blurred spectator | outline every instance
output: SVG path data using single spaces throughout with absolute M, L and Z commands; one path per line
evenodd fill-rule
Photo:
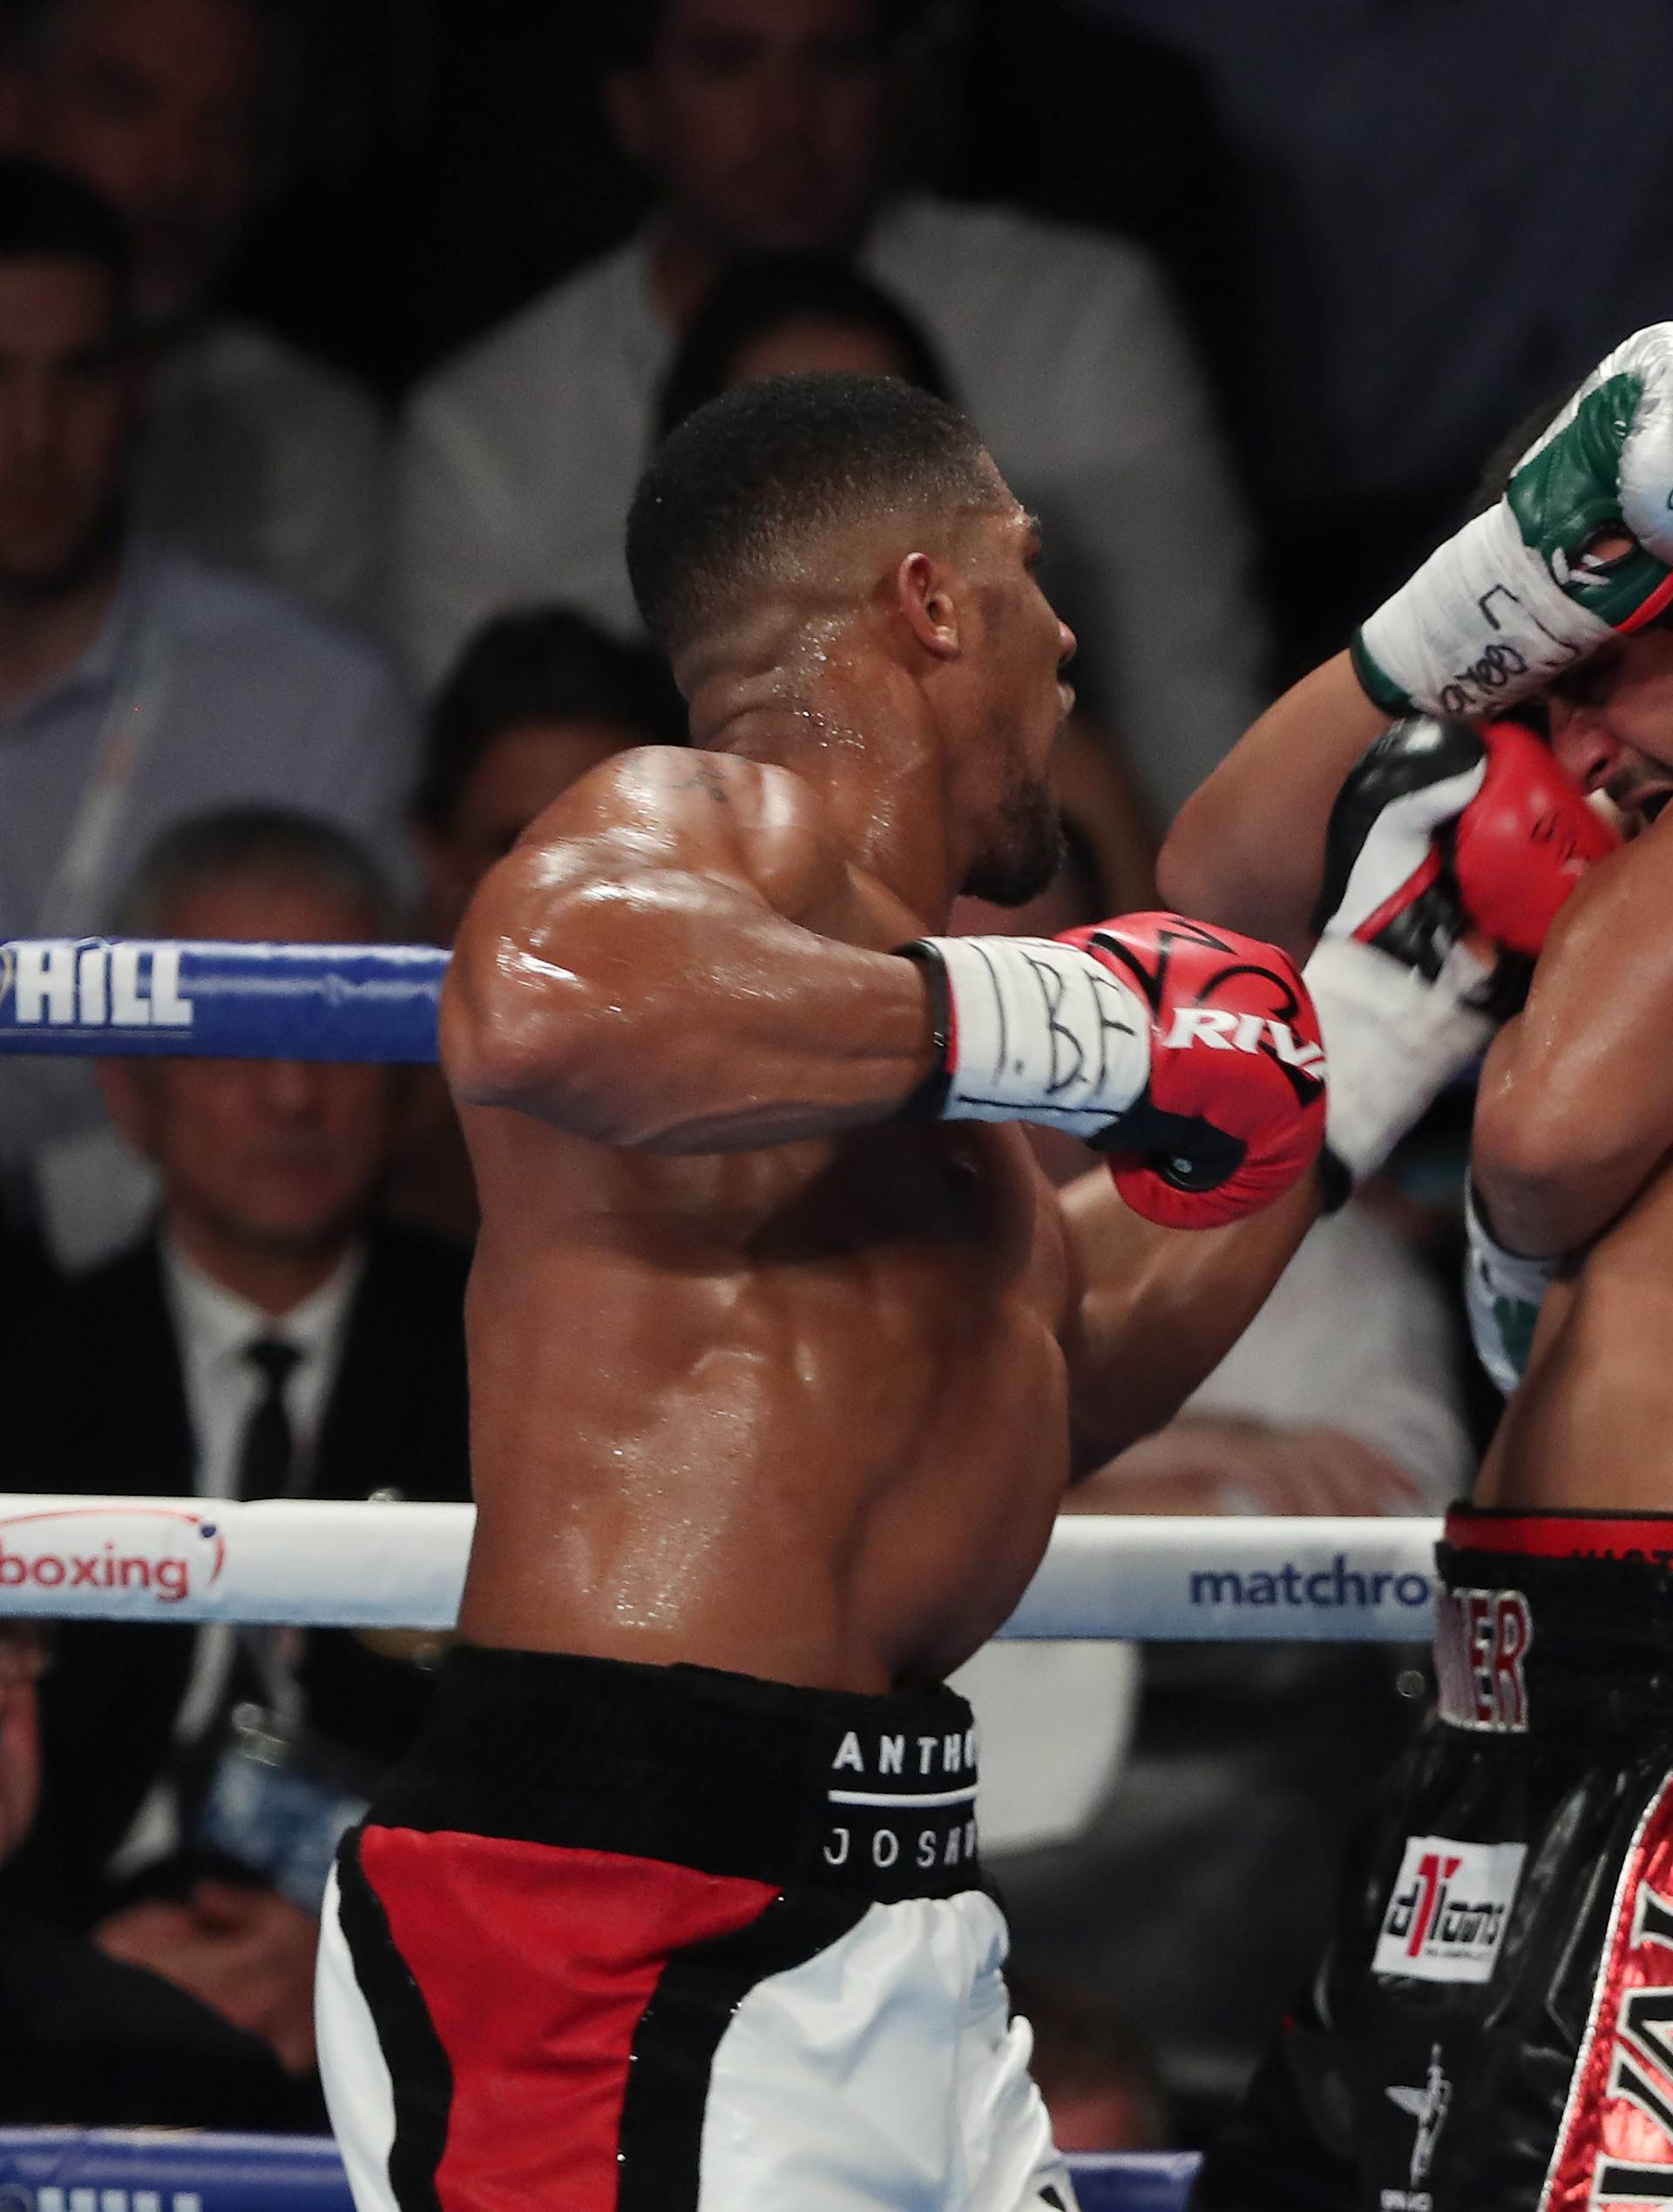
M 659 395 L 655 435 L 663 438 L 699 406 L 740 383 L 762 376 L 823 370 L 892 376 L 951 401 L 955 398 L 942 363 L 921 327 L 884 289 L 842 257 L 826 253 L 746 255 L 726 267 L 702 295 L 686 326 Z
M 136 459 L 135 506 L 146 525 L 179 538 L 204 557 L 245 568 L 358 619 L 370 617 L 384 552 L 385 429 L 371 401 L 338 375 L 255 327 L 213 314 L 213 291 L 239 246 L 283 130 L 274 10 L 262 0 L 20 0 L 15 95 L 20 146 L 106 195 L 129 224 L 134 242 L 135 310 L 156 358 L 148 428 Z
M 1007 1983 L 1014 2012 L 1027 2020 L 1033 2039 L 1029 2071 L 1045 2101 L 1057 2148 L 1067 2154 L 1157 2151 L 1169 2147 L 1171 2139 L 1162 2085 L 1155 2064 L 1130 2021 L 1116 2005 L 1097 1991 L 1007 1970 Z
M 1619 0 L 1601 40 L 1595 15 L 1549 0 L 1270 0 L 1259 9 L 1233 0 L 1074 0 L 1080 13 L 1155 34 L 1207 66 L 1236 154 L 1253 257 L 1241 370 L 1250 386 L 1248 462 L 1268 525 L 1272 587 L 1286 631 L 1285 672 L 1312 667 L 1457 523 L 1479 468 L 1505 424 L 1572 384 L 1629 331 L 1667 316 L 1673 259 L 1665 211 L 1673 186 L 1673 135 L 1643 126 L 1644 88 L 1673 72 L 1673 13 L 1659 0 Z M 1599 185 L 1608 189 L 1609 220 L 1596 218 Z
M 483 875 L 563 790 L 606 758 L 638 744 L 684 744 L 687 736 L 684 705 L 661 664 L 647 651 L 622 644 L 569 608 L 555 607 L 523 609 L 495 619 L 471 641 L 432 703 L 411 814 L 414 838 L 424 872 L 427 917 L 435 942 L 450 943 L 470 897 Z
M 152 1974 L 113 1961 L 10 1901 L 0 1901 L 0 2125 L 200 2127 L 267 2130 L 295 2125 L 295 2098 L 270 2053 L 254 2037 L 236 2032 L 210 2010 Z M 35 1818 L 41 1788 L 37 1683 L 51 1661 L 48 1632 L 31 1621 L 0 1619 L 0 1863 L 9 1860 L 25 1842 Z
M 607 88 L 621 142 L 660 181 L 662 197 L 647 228 L 538 301 L 420 390 L 405 445 L 399 553 L 405 633 L 415 665 L 431 677 L 484 614 L 552 589 L 626 634 L 635 622 L 622 556 L 622 523 L 674 337 L 717 273 L 740 253 L 796 248 L 848 252 L 920 318 L 1014 490 L 1046 519 L 1049 586 L 1082 637 L 1080 675 L 1094 709 L 1144 748 L 1134 768 L 1155 822 L 1165 822 L 1246 723 L 1257 701 L 1258 628 L 1244 580 L 1244 543 L 1200 380 L 1153 267 L 1138 248 L 999 210 L 973 210 L 918 197 L 883 200 L 899 10 L 875 0 L 640 0 L 618 10 L 625 58 Z
M 482 876 L 568 786 L 614 754 L 638 745 L 686 743 L 684 705 L 662 665 L 648 653 L 612 639 L 582 616 L 558 607 L 507 614 L 489 623 L 470 646 L 433 702 L 417 788 L 411 806 L 411 831 L 423 871 L 425 926 L 434 941 L 449 944 Z M 387 1208 L 395 1218 L 470 1241 L 478 1221 L 474 1182 L 450 1093 L 437 1070 L 417 1070 L 387 1187 Z
M 135 1057 L 100 1065 L 118 1122 L 158 1166 L 161 1211 L 143 1239 L 64 1292 L 55 1354 L 29 1392 L 37 1415 L 24 1454 L 36 1487 L 144 1495 L 467 1497 L 468 1476 L 462 1307 L 466 1259 L 456 1246 L 381 1225 L 372 1209 L 390 1145 L 402 1071 L 375 1066 Z M 347 1631 L 170 1626 L 148 1622 L 70 1625 L 45 1706 L 47 1797 L 35 1878 L 64 1912 L 96 1917 L 114 1883 L 140 1884 L 145 1894 L 102 1922 L 97 1938 L 114 1956 L 152 1968 L 268 2039 L 294 2073 L 312 2064 L 312 1958 L 329 1853 L 388 1760 L 406 1747 L 428 1700 L 427 1676 L 410 1659 Z M 130 933 L 231 940 L 351 943 L 388 936 L 389 898 L 362 852 L 330 824 L 276 811 L 246 810 L 179 824 L 152 849 L 119 915 Z
M 203 564 L 131 527 L 123 487 L 140 403 L 128 301 L 128 241 L 115 215 L 84 187 L 33 164 L 0 158 L 0 937 L 78 935 L 105 925 L 109 894 L 159 829 L 188 811 L 233 800 L 303 803 L 372 838 L 396 866 L 406 858 L 398 827 L 416 743 L 408 703 L 383 656 L 267 586 Z M 0 1174 L 28 1184 L 60 1259 L 108 1250 L 108 1218 L 86 1202 L 94 1187 L 77 1142 L 104 1126 L 92 1082 L 80 1062 L 10 1058 L 0 1072 Z

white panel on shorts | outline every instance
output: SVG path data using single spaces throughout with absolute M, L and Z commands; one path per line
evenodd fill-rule
M 315 2021 L 320 2072 L 333 2129 L 344 2162 L 356 2212 L 399 2212 L 389 2178 L 389 2159 L 395 2135 L 394 2089 L 374 2022 L 360 1988 L 341 1922 L 338 1874 L 333 1867 L 322 1904 L 315 1985 Z
M 746 1995 L 715 2050 L 701 2141 L 699 2212 L 1032 2212 L 1047 2183 L 1072 2212 L 1075 2201 L 1038 2092 L 1026 2072 L 1032 2039 L 1026 2026 L 1008 2027 L 1002 1970 L 1007 1940 L 1002 1915 L 986 1893 L 972 1890 L 952 1897 L 874 1903 L 850 1932 L 804 1964 L 762 1980 Z

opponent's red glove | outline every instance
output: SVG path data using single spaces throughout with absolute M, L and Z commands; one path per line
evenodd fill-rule
M 1525 994 L 1529 967 L 1557 913 L 1588 867 L 1613 850 L 1619 839 L 1536 736 L 1516 723 L 1496 723 L 1480 733 L 1462 724 L 1419 720 L 1399 724 L 1378 738 L 1351 774 L 1333 811 L 1327 838 L 1325 883 L 1317 921 L 1322 938 L 1304 973 L 1323 1018 L 1332 1075 L 1329 1145 L 1355 1179 L 1374 1170 L 1446 1082 L 1469 1068 Z
M 1133 1210 L 1167 1226 L 1209 1227 L 1237 1218 L 1275 1198 L 1310 1166 L 1323 1140 L 1324 1069 L 1316 1018 L 1297 969 L 1277 947 L 1169 914 L 1133 915 L 1053 940 L 992 937 L 921 940 L 902 950 L 925 967 L 938 1006 L 945 1069 L 911 1109 L 947 1118 L 1032 1121 L 1067 1130 L 1108 1154 L 1116 1184 Z

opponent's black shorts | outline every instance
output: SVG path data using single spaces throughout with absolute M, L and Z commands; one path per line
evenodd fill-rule
M 1074 2197 L 1027 2068 L 1029 2031 L 1010 2019 L 1001 1974 L 1006 1933 L 975 1855 L 975 1734 L 969 1706 L 948 1690 L 877 1698 L 793 1687 L 708 1670 L 465 1647 L 449 1655 L 425 1736 L 340 1852 L 322 1921 L 318 2009 L 322 2075 L 358 2212 L 912 2212 L 932 2202 L 976 2212 L 1073 2212 Z
M 1673 2203 L 1673 1516 L 1512 1515 L 1461 1510 L 1451 1514 L 1439 1556 L 1438 1713 L 1395 1773 L 1352 1854 L 1342 1887 L 1336 1937 L 1308 1999 L 1284 2023 L 1236 2118 L 1207 2155 L 1190 2202 L 1202 2212 L 1589 2212 L 1589 2208 Z

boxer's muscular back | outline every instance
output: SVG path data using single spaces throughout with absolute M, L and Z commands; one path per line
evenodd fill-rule
M 793 1682 L 870 1690 L 945 1673 L 1010 1611 L 1043 1549 L 1067 1476 L 1066 1377 L 1056 1334 L 1068 1298 L 1067 1262 L 1056 1203 L 1015 1130 L 883 1123 L 753 1150 L 687 1154 L 611 1148 L 527 1112 L 464 1107 L 484 1219 L 468 1305 L 478 1527 L 460 1625 L 476 1641 L 718 1666 Z M 922 926 L 874 882 L 826 853 L 769 893 L 824 936 L 885 951 Z M 713 828 L 682 793 L 647 803 L 676 861 L 735 865 L 706 847 Z M 609 845 L 589 863 L 586 801 L 534 832 L 548 852 L 577 851 L 581 869 L 614 865 Z M 647 802 L 606 786 L 594 802 L 594 822 Z M 692 958 L 701 960 L 701 907 L 691 918 Z

